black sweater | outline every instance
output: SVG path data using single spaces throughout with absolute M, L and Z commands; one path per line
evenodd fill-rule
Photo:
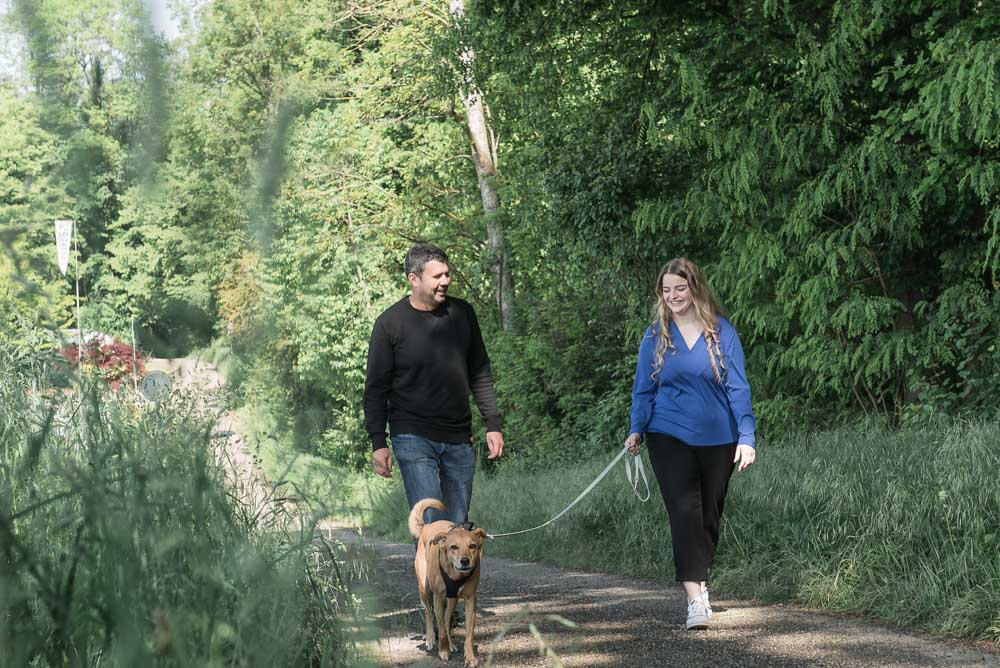
M 445 302 L 433 311 L 416 310 L 405 297 L 381 314 L 375 323 L 370 341 L 364 398 L 366 428 L 372 440 L 373 451 L 386 447 L 386 421 L 392 434 L 416 434 L 436 441 L 453 443 L 468 442 L 471 438 L 470 389 L 489 431 L 500 431 L 501 422 L 492 381 L 491 369 L 477 318 L 471 305 L 460 299 L 448 297 Z

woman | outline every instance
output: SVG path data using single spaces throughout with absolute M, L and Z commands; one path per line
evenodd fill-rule
M 755 425 L 741 344 L 733 325 L 721 315 L 718 302 L 698 267 L 685 257 L 669 261 L 660 272 L 656 285 L 657 298 L 656 321 L 647 329 L 641 344 L 632 395 L 630 435 L 624 443 L 635 456 L 645 435 L 650 459 L 669 515 L 676 579 L 683 584 L 688 600 L 687 629 L 706 629 L 711 610 L 706 581 L 720 536 L 720 521 L 730 477 L 736 467 L 741 471 L 753 464 L 755 457 Z

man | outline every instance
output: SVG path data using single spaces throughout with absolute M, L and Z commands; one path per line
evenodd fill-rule
M 412 292 L 381 314 L 375 323 L 370 341 L 364 398 L 366 425 L 373 447 L 372 463 L 375 472 L 384 477 L 392 477 L 393 457 L 387 445 L 386 421 L 391 433 L 392 450 L 396 456 L 410 507 L 423 498 L 438 498 L 447 506 L 447 511 L 427 510 L 425 522 L 447 519 L 460 525 L 467 521 L 475 464 L 471 426 L 470 391 L 487 426 L 488 459 L 501 457 L 504 443 L 489 361 L 478 322 L 471 304 L 446 295 L 451 281 L 447 256 L 439 247 L 419 243 L 407 252 L 404 269 Z

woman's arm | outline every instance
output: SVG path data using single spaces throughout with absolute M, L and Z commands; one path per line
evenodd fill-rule
M 721 333 L 721 347 L 726 367 L 725 388 L 731 410 L 737 425 L 738 435 L 738 444 L 755 447 L 756 443 L 755 434 L 755 419 L 752 408 L 750 388 L 746 377 L 745 366 L 745 358 L 741 343 L 735 329 L 727 321 L 728 327 L 723 326 Z
M 652 375 L 657 339 L 651 326 L 646 331 L 640 346 L 632 393 L 632 402 L 630 414 L 630 434 L 644 434 L 651 419 L 657 388 L 657 384 Z

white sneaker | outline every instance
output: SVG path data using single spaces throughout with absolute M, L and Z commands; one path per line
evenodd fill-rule
M 707 611 L 708 618 L 714 614 L 710 602 L 709 593 L 706 585 L 702 585 L 701 590 L 701 599 Z
M 686 626 L 687 630 L 708 629 L 709 614 L 701 598 L 688 601 L 688 612 Z

